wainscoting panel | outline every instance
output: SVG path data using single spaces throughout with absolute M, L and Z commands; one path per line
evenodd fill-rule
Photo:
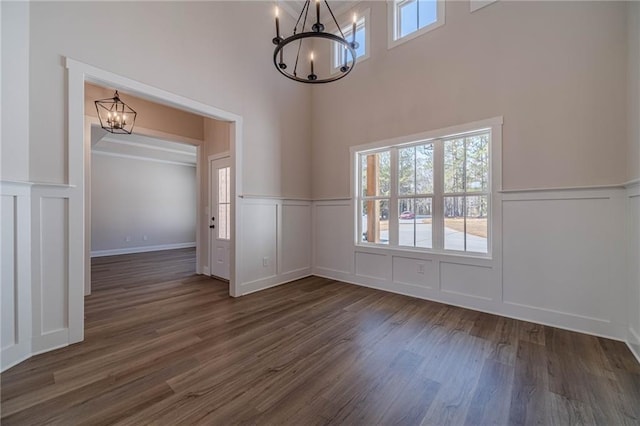
M 12 195 L 1 195 L 1 217 L 2 223 L 1 228 L 2 242 L 1 251 L 2 255 L 1 272 L 1 318 L 2 323 L 1 340 L 1 347 L 3 351 L 17 343 L 17 332 L 16 328 L 18 323 L 16 307 L 14 302 L 18 293 L 16 271 L 15 265 L 16 261 L 17 231 L 16 209 L 17 197 Z
M 505 200 L 503 204 L 503 248 L 504 252 L 503 291 L 505 303 L 549 311 L 599 322 L 623 324 L 625 317 L 618 314 L 623 309 L 621 284 L 624 280 L 624 240 L 623 228 L 624 218 L 622 191 L 599 191 L 585 194 L 571 194 L 570 198 L 558 199 L 548 198 L 541 194 L 536 197 Z
M 610 188 L 512 191 L 495 195 L 492 258 L 468 257 L 443 253 L 434 253 L 355 245 L 353 241 L 354 214 L 349 199 L 338 202 L 319 201 L 314 203 L 314 274 L 342 281 L 496 314 L 623 340 L 627 339 L 626 301 L 625 216 L 626 192 L 618 187 Z
M 277 272 L 277 264 L 278 202 L 269 200 L 252 200 L 243 202 L 242 219 L 243 235 L 245 239 L 242 245 L 243 249 L 241 257 L 238 261 L 242 262 L 241 283 L 245 284 L 275 276 Z
M 350 201 L 326 201 L 316 202 L 314 208 L 314 267 L 320 270 L 319 274 L 326 273 L 339 273 L 350 274 L 354 271 L 353 238 L 352 228 L 353 216 L 350 206 Z
M 1 308 L 1 335 L 0 371 L 3 371 L 27 358 L 31 355 L 31 328 L 32 320 L 31 297 L 31 254 L 30 219 L 31 213 L 30 199 L 31 189 L 29 184 L 2 182 L 0 203 L 1 217 Z
M 40 220 L 41 224 L 40 241 L 41 252 L 49 254 L 41 259 L 41 277 L 40 298 L 42 315 L 40 319 L 42 335 L 60 331 L 68 328 L 68 283 L 69 279 L 68 266 L 68 199 L 63 198 L 41 197 L 40 202 Z
M 81 217 L 76 213 L 72 215 L 72 202 L 81 213 L 82 199 L 82 192 L 81 188 L 64 185 L 37 185 L 32 186 L 32 226 L 32 287 L 33 322 L 32 327 L 32 352 L 36 354 L 83 340 L 82 318 L 84 310 L 83 298 L 84 292 L 82 254 L 84 250 L 84 240 L 79 232 L 84 226 Z
M 491 300 L 491 282 L 492 278 L 491 267 L 479 266 L 452 262 L 440 261 L 440 287 L 442 292 L 486 300 Z
M 393 282 L 396 284 L 402 284 L 432 289 L 437 287 L 437 272 L 433 260 L 423 260 L 400 256 L 393 256 Z
M 355 252 L 355 266 L 356 276 L 371 278 L 375 280 L 390 281 L 392 277 L 392 258 L 383 254 L 377 254 L 361 252 Z
M 252 198 L 239 198 L 238 204 L 241 219 L 240 246 L 241 255 L 239 261 L 241 296 L 311 275 L 311 203 L 307 201 L 288 200 L 273 198 L 250 197 Z
M 304 270 L 309 271 L 311 264 L 311 240 L 312 236 L 311 217 L 311 207 L 309 202 L 295 202 L 285 201 L 282 205 L 282 243 L 280 248 L 281 256 L 281 274 L 287 274 Z

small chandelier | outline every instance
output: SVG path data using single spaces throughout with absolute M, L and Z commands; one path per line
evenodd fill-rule
M 117 134 L 131 134 L 133 129 L 137 113 L 129 106 L 120 100 L 117 89 L 113 98 L 100 99 L 95 101 L 95 104 L 101 126 L 106 131 Z
M 307 20 L 311 6 L 311 0 L 306 0 L 299 15 L 291 36 L 282 39 L 280 34 L 279 15 L 277 5 L 275 18 L 276 28 L 276 36 L 272 41 L 276 46 L 273 56 L 274 65 L 278 71 L 288 78 L 299 82 L 315 84 L 332 82 L 343 78 L 351 72 L 356 62 L 356 50 L 360 45 L 355 41 L 357 20 L 354 14 L 352 34 L 352 40 L 348 42 L 327 1 L 323 1 L 340 35 L 324 32 L 325 27 L 320 20 L 320 12 L 321 0 L 315 0 L 315 15 L 316 21 L 307 30 Z M 332 67 L 328 66 L 324 67 L 327 71 L 327 76 L 323 77 L 316 74 L 314 64 L 314 54 L 310 47 L 316 40 L 328 40 L 339 45 L 345 53 L 339 55 L 343 62 L 335 75 L 328 72 Z M 295 51 L 295 59 L 292 69 L 285 61 L 284 51 L 286 46 L 291 46 Z M 300 54 L 310 50 L 308 67 L 300 64 Z M 329 58 L 334 56 L 333 44 Z M 305 76 L 307 69 L 309 73 Z

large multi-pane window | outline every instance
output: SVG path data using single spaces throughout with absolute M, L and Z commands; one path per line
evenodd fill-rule
M 481 130 L 459 135 L 387 147 L 373 151 L 358 151 L 359 191 L 358 203 L 359 219 L 359 242 L 409 248 L 480 253 L 489 253 L 489 223 L 491 194 L 490 175 L 490 130 Z

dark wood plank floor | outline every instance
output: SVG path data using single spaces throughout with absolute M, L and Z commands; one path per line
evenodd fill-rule
M 94 259 L 93 264 L 94 293 L 86 299 L 86 341 L 33 358 L 1 374 L 2 424 L 238 424 L 402 424 L 409 425 L 514 424 L 596 424 L 611 425 L 640 424 L 640 366 L 623 343 L 313 277 L 237 299 L 230 298 L 225 283 L 194 275 L 194 253 L 192 249 Z

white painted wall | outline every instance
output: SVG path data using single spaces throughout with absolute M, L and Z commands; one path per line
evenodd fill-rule
M 126 12 L 113 19 L 112 4 L 97 2 L 31 2 L 30 45 L 31 49 L 30 78 L 30 115 L 37 118 L 37 123 L 31 122 L 30 177 L 33 181 L 66 182 L 65 101 L 66 97 L 65 72 L 62 55 L 100 68 L 239 115 L 244 118 L 244 190 L 251 194 L 308 198 L 310 194 L 310 176 L 306 171 L 310 166 L 310 89 L 282 78 L 272 64 L 273 4 L 268 2 L 217 1 L 213 2 L 127 2 Z M 290 17 L 283 17 L 283 25 L 292 25 Z
M 29 58 L 30 2 L 8 2 L 2 1 L 0 5 L 1 11 L 1 48 L 2 52 L 1 73 L 2 124 L 1 129 L 1 176 L 3 180 L 29 181 L 29 97 L 24 95 L 29 94 Z
M 337 83 L 313 88 L 312 115 L 323 118 L 312 122 L 313 148 L 313 199 L 319 199 L 349 196 L 349 147 L 498 116 L 504 116 L 503 187 L 507 189 L 549 188 L 614 184 L 625 182 L 626 131 L 626 6 L 624 2 L 498 1 L 473 13 L 465 1 L 446 1 L 446 25 L 392 49 L 387 49 L 387 10 L 385 2 L 371 1 L 360 4 L 371 9 L 371 57 L 357 66 L 350 75 Z
M 92 256 L 127 253 L 185 246 L 195 246 L 196 218 L 196 178 L 195 167 L 170 164 L 138 159 L 116 157 L 96 152 L 92 155 L 91 199 Z

